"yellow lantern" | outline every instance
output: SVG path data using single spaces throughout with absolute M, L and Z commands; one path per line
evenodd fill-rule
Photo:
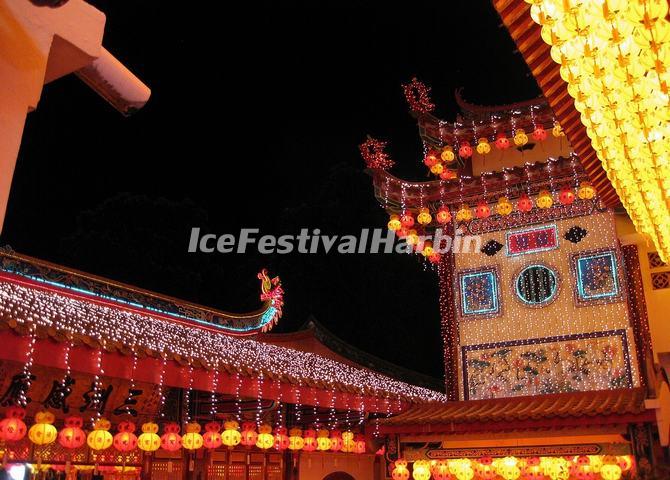
M 518 460 L 514 457 L 509 456 L 496 460 L 495 467 L 496 473 L 502 477 L 506 480 L 514 480 L 518 479 L 521 474 L 521 472 L 518 466 Z
M 156 423 L 148 422 L 143 424 L 141 428 L 142 432 L 138 437 L 137 444 L 138 448 L 146 452 L 153 452 L 159 449 L 161 441 L 159 435 L 157 434 L 159 427 Z
M 261 449 L 266 450 L 270 448 L 274 445 L 274 438 L 272 434 L 272 427 L 266 424 L 262 424 L 259 428 L 258 438 L 257 439 L 256 446 Z
M 414 462 L 412 472 L 412 476 L 414 480 L 429 480 L 431 475 L 430 470 L 430 463 L 425 460 L 418 460 Z
M 415 229 L 411 229 L 407 235 L 405 239 L 406 243 L 411 246 L 417 245 L 419 241 L 419 237 L 417 232 Z
M 523 129 L 518 129 L 515 134 L 513 138 L 514 143 L 518 147 L 526 145 L 528 142 L 528 137 Z
M 302 430 L 296 427 L 289 430 L 289 443 L 288 448 L 293 451 L 302 450 L 304 446 L 304 440 L 302 437 Z
M 432 218 L 429 212 L 429 208 L 423 207 L 419 209 L 419 213 L 417 217 L 417 220 L 420 225 L 427 225 L 431 223 L 432 219 Z
M 317 433 L 317 450 L 322 451 L 326 451 L 330 449 L 331 443 L 329 436 L 329 431 L 325 429 L 320 429 Z
M 228 421 L 224 422 L 224 430 L 221 435 L 222 443 L 227 446 L 231 448 L 239 444 L 241 440 L 241 434 L 239 431 L 239 423 L 233 419 Z
M 483 137 L 479 139 L 476 148 L 477 153 L 481 155 L 486 155 L 490 153 L 491 151 L 491 147 L 488 141 L 488 139 Z
M 458 459 L 449 460 L 448 463 L 450 473 L 455 476 L 459 480 L 471 480 L 474 476 L 474 471 L 471 460 L 466 458 Z
M 502 216 L 506 216 L 510 214 L 513 210 L 513 206 L 507 197 L 500 197 L 497 204 L 495 208 L 497 213 Z
M 545 473 L 549 476 L 551 480 L 566 480 L 570 477 L 570 473 L 568 461 L 563 458 L 551 458 L 547 468 L 546 467 Z
M 422 255 L 427 258 L 434 254 L 434 250 L 432 242 L 433 241 L 427 240 L 424 243 L 423 249 L 421 252 Z
M 463 204 L 456 214 L 456 221 L 459 222 L 468 221 L 472 220 L 473 217 L 472 212 L 466 204 Z
M 395 214 L 392 214 L 387 225 L 389 230 L 394 231 L 394 232 L 399 230 L 399 229 L 403 227 L 399 219 L 399 215 Z
M 349 431 L 342 432 L 342 444 L 343 442 L 342 451 L 345 452 L 350 453 L 355 450 L 355 445 L 354 436 L 353 432 Z
M 87 443 L 90 448 L 95 451 L 104 450 L 110 447 L 113 442 L 113 437 L 109 430 L 111 427 L 111 423 L 107 420 L 102 418 L 95 421 L 93 429 L 87 436 Z
M 442 163 L 437 163 L 430 167 L 431 174 L 432 173 L 435 175 L 439 175 L 444 171 L 444 167 Z
M 440 156 L 442 160 L 448 163 L 452 163 L 455 159 L 455 155 L 451 146 L 445 146 L 442 151 Z
M 602 457 L 601 455 L 589 455 L 588 457 L 592 468 L 595 473 L 599 473 L 602 466 L 603 466 L 603 462 Z
M 541 190 L 537 198 L 536 203 L 539 208 L 545 209 L 550 208 L 553 204 L 553 197 L 550 192 L 546 190 Z
M 588 200 L 594 198 L 596 192 L 594 187 L 588 182 L 582 182 L 579 187 L 577 193 L 579 198 L 583 200 Z
M 203 436 L 199 433 L 201 429 L 200 425 L 197 423 L 188 423 L 186 426 L 186 432 L 182 438 L 182 445 L 185 449 L 190 450 L 197 450 L 203 446 Z
M 603 480 L 618 480 L 621 478 L 622 474 L 621 468 L 617 465 L 613 464 L 607 464 L 602 466 L 600 470 L 600 474 Z
M 35 414 L 35 419 L 36 423 L 29 429 L 28 434 L 29 439 L 36 445 L 46 445 L 54 442 L 57 436 L 57 431 L 53 424 L 55 420 L 53 413 L 47 411 L 43 411 Z

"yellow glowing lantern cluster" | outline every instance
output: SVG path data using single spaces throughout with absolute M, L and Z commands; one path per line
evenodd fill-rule
M 274 445 L 274 437 L 272 434 L 272 427 L 266 424 L 264 424 L 259 427 L 259 431 L 256 443 L 256 446 L 261 449 L 266 450 L 270 448 Z
M 638 231 L 652 239 L 661 257 L 666 261 L 670 260 L 670 70 L 670 24 L 666 19 L 668 4 L 666 0 L 526 0 L 531 5 L 531 18 L 540 25 L 543 40 L 551 46 L 551 56 L 560 66 L 560 74 L 565 81 L 593 146 L 621 200 Z
M 328 430 L 320 429 L 317 433 L 317 450 L 322 451 L 326 451 L 330 449 L 331 445 L 331 441 L 329 437 L 330 434 Z
M 109 448 L 113 442 L 113 436 L 109 431 L 111 427 L 111 423 L 107 420 L 102 418 L 95 421 L 93 429 L 87 436 L 87 443 L 90 448 L 97 451 Z
M 138 440 L 137 445 L 141 450 L 148 452 L 152 452 L 158 450 L 161 445 L 161 440 L 157 433 L 158 433 L 159 427 L 156 423 L 150 422 L 146 422 L 141 427 L 142 433 L 138 436 Z
M 396 459 L 392 473 L 393 480 L 430 480 L 520 480 L 620 480 L 626 473 L 636 479 L 631 455 L 610 456 L 604 455 L 553 457 L 519 457 L 509 456 L 501 458 L 482 457 L 478 459 L 460 458 L 427 461 L 419 459 L 413 462 L 410 475 L 407 459 Z
M 199 433 L 201 429 L 200 425 L 197 423 L 188 423 L 185 428 L 186 432 L 182 438 L 182 444 L 185 449 L 190 450 L 196 450 L 202 447 L 204 441 L 202 435 Z
M 425 460 L 416 460 L 413 465 L 412 476 L 414 480 L 429 480 L 431 475 L 430 468 L 430 463 Z
M 236 445 L 240 444 L 242 436 L 239 430 L 239 423 L 233 419 L 228 421 L 224 422 L 224 430 L 221 435 L 222 443 L 227 446 L 231 448 L 236 446 Z
M 53 424 L 55 420 L 55 417 L 53 413 L 46 411 L 38 412 L 35 416 L 35 424 L 29 429 L 28 436 L 32 443 L 36 445 L 45 445 L 53 443 L 56 439 L 57 435 L 57 431 Z

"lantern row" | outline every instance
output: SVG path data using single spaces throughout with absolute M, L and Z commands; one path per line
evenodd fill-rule
M 467 204 L 463 204 L 453 215 L 448 206 L 443 205 L 438 208 L 433 219 L 429 207 L 421 207 L 416 215 L 409 209 L 403 210 L 400 215 L 392 213 L 387 224 L 389 230 L 393 231 L 410 246 L 421 248 L 420 252 L 432 263 L 439 263 L 440 255 L 435 252 L 431 241 L 420 242 L 419 232 L 413 228 L 416 224 L 424 228 L 434 224 L 438 226 L 445 226 L 454 220 L 458 223 L 469 222 L 474 218 L 483 219 L 490 217 L 493 212 L 487 201 L 481 200 L 474 210 L 474 214 Z M 596 195 L 596 189 L 588 182 L 582 182 L 575 193 L 575 189 L 568 187 L 562 188 L 558 194 L 558 200 L 561 205 L 572 205 L 577 198 L 582 201 L 591 201 Z M 516 211 L 523 213 L 528 213 L 536 207 L 542 209 L 551 208 L 554 204 L 554 195 L 547 190 L 541 190 L 534 203 L 527 193 L 523 193 L 516 202 Z M 502 216 L 510 215 L 514 211 L 515 207 L 506 196 L 501 196 L 494 208 L 496 214 Z
M 6 417 L 0 423 L 0 440 L 10 443 L 20 441 L 27 433 L 30 441 L 36 445 L 47 445 L 56 441 L 66 449 L 76 449 L 86 444 L 94 451 L 105 450 L 113 446 L 120 452 L 128 452 L 137 448 L 150 453 L 161 448 L 167 451 L 176 451 L 182 448 L 191 451 L 202 448 L 215 449 L 223 445 L 231 448 L 240 445 L 250 448 L 255 446 L 263 450 L 274 449 L 280 451 L 288 449 L 294 451 L 325 451 L 363 454 L 366 450 L 364 435 L 346 431 L 319 429 L 320 430 L 278 427 L 273 430 L 270 425 L 264 424 L 259 426 L 257 431 L 255 422 L 244 422 L 241 431 L 237 420 L 224 421 L 222 433 L 219 422 L 210 422 L 205 425 L 205 431 L 202 435 L 200 424 L 193 422 L 186 424 L 184 435 L 180 435 L 180 426 L 173 422 L 164 425 L 164 432 L 162 436 L 158 435 L 159 425 L 152 422 L 143 423 L 140 436 L 135 435 L 135 423 L 128 421 L 119 422 L 115 436 L 110 432 L 111 424 L 108 420 L 101 418 L 95 421 L 92 431 L 87 434 L 83 429 L 83 418 L 76 416 L 66 417 L 62 430 L 58 431 L 53 424 L 55 420 L 54 414 L 46 410 L 35 415 L 35 424 L 28 429 L 24 422 L 25 410 L 19 407 L 10 407 L 6 413 Z
M 443 147 L 441 151 L 433 149 L 429 149 L 424 157 L 423 163 L 427 166 L 432 174 L 443 180 L 452 180 L 458 178 L 458 174 L 456 170 L 448 168 L 455 163 L 458 155 L 462 161 L 466 160 L 471 157 L 475 152 L 484 156 L 492 153 L 492 147 L 487 137 L 482 137 L 477 140 L 476 146 L 472 146 L 469 141 L 463 141 L 456 145 L 447 145 Z M 524 147 L 529 141 L 529 137 L 523 129 L 517 129 L 511 140 L 502 132 L 497 135 L 493 144 L 497 150 L 504 151 L 513 146 L 518 147 Z M 543 141 L 547 139 L 548 133 L 542 126 L 538 126 L 531 134 L 531 138 L 536 141 Z M 560 125 L 556 122 L 551 130 L 553 136 L 558 138 L 565 135 Z
M 444 460 L 418 460 L 413 463 L 411 477 L 415 480 L 466 480 L 491 480 L 501 478 L 505 480 L 568 480 L 572 479 L 587 480 L 619 480 L 623 473 L 631 472 L 633 468 L 633 457 L 629 455 L 612 456 L 608 455 L 583 455 L 581 456 L 551 457 L 535 457 L 519 458 L 512 456 L 501 458 L 484 457 L 474 460 L 465 458 Z M 407 460 L 399 459 L 394 462 L 392 473 L 393 480 L 409 480 L 410 474 Z

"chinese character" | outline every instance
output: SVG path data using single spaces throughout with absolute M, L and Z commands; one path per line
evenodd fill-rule
M 98 390 L 94 381 L 89 390 L 82 394 L 82 398 L 84 399 L 84 404 L 79 408 L 80 412 L 83 412 L 87 410 L 92 410 L 99 413 L 103 413 L 107 402 L 113 389 L 113 385 L 110 385 L 106 388 L 102 390 Z
M 0 399 L 0 405 L 4 407 L 11 405 L 19 405 L 24 406 L 32 401 L 31 398 L 26 395 L 26 393 L 30 387 L 32 381 L 36 379 L 35 375 L 28 373 L 20 373 L 13 376 L 10 385 Z
M 144 391 L 140 389 L 129 389 L 128 394 L 124 401 L 122 405 L 114 409 L 113 414 L 114 415 L 130 414 L 131 416 L 136 417 L 138 413 L 136 409 L 132 407 L 138 403 L 137 397 L 139 397 Z
M 44 406 L 48 408 L 61 409 L 66 415 L 69 411 L 69 406 L 67 403 L 67 397 L 73 392 L 71 387 L 75 384 L 75 380 L 68 375 L 66 375 L 61 382 L 57 381 L 53 381 L 51 390 L 43 402 Z

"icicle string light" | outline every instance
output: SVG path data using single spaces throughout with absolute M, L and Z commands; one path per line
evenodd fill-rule
M 25 380 L 25 388 L 19 389 L 18 402 L 19 406 L 24 408 L 27 406 L 28 400 L 25 393 L 30 389 L 32 383 L 31 379 L 33 364 L 34 360 L 33 360 L 36 342 L 37 338 L 36 333 L 36 328 L 34 324 L 29 325 L 29 340 L 28 347 L 26 351 L 26 359 L 23 370 L 23 377 Z
M 353 388 L 360 393 L 377 397 L 390 395 L 410 402 L 445 401 L 444 394 L 395 380 L 377 373 L 343 364 L 312 353 L 298 351 L 247 339 L 241 339 L 194 327 L 171 322 L 158 318 L 75 298 L 71 298 L 63 294 L 11 283 L 0 280 L 0 322 L 12 320 L 19 324 L 70 333 L 95 339 L 104 339 L 112 346 L 125 346 L 142 350 L 148 349 L 160 355 L 196 359 L 207 365 L 218 362 L 224 368 L 242 364 L 247 368 L 258 372 L 280 374 L 295 384 L 301 379 L 313 384 L 349 391 Z

